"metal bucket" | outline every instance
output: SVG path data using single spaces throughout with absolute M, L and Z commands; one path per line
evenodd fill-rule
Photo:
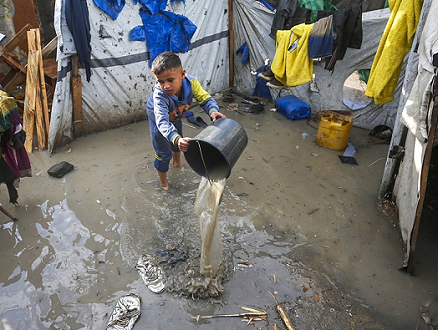
M 189 141 L 188 151 L 184 153 L 186 161 L 193 170 L 198 174 L 210 180 L 220 180 L 229 177 L 232 168 L 247 145 L 248 139 L 246 132 L 236 121 L 228 118 L 221 118 L 206 128 Z

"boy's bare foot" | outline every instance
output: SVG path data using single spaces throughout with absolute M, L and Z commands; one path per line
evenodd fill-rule
M 158 173 L 160 181 L 160 186 L 163 190 L 168 191 L 169 187 L 169 185 L 167 179 L 167 173 L 165 172 L 159 172 L 158 170 Z
M 173 166 L 177 168 L 182 168 L 185 166 L 181 163 L 177 163 L 179 164 L 175 163 L 172 163 Z

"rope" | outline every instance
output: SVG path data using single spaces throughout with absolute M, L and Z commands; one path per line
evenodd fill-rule
M 199 149 L 201 157 L 202 162 L 204 166 L 206 175 L 208 180 L 210 184 L 211 185 L 212 185 L 212 181 L 209 177 L 207 167 L 205 162 L 204 159 L 201 147 L 199 140 L 197 142 Z

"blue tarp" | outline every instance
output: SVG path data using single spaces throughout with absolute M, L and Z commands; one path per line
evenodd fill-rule
M 125 4 L 125 0 L 93 0 L 95 4 L 112 18 L 116 20 L 119 14 L 122 10 Z
M 149 65 L 150 67 L 156 56 L 165 51 L 170 51 L 184 53 L 189 50 L 190 41 L 197 28 L 188 18 L 182 15 L 175 14 L 167 11 L 163 11 L 155 15 L 150 12 L 147 8 L 143 7 L 140 10 L 140 14 L 143 24 L 142 26 L 138 26 L 131 30 L 130 36 L 131 40 L 146 41 L 150 54 Z
M 167 5 L 167 0 L 134 0 L 135 5 L 136 4 L 139 3 L 149 9 L 149 10 L 152 14 L 156 14 L 160 12 L 165 10 Z

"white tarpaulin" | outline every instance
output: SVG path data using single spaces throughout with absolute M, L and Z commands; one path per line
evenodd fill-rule
M 95 132 L 146 119 L 145 104 L 150 94 L 155 81 L 148 65 L 148 50 L 145 42 L 130 41 L 129 34 L 132 28 L 142 24 L 139 12 L 140 7 L 129 0 L 115 21 L 94 4 L 93 0 L 87 0 L 91 30 L 91 82 L 86 81 L 83 68 L 81 70 L 83 93 L 83 129 L 85 133 Z M 185 69 L 198 78 L 205 89 L 212 94 L 227 88 L 229 80 L 228 27 L 228 1 L 222 0 L 218 1 L 206 0 L 201 3 L 186 1 L 185 5 L 179 0 L 168 6 L 166 10 L 183 15 L 192 21 L 198 27 L 190 43 L 190 51 L 180 55 Z M 357 70 L 371 68 L 375 53 L 389 16 L 389 8 L 363 13 L 363 41 L 361 49 L 348 48 L 344 59 L 337 61 L 334 72 L 324 69 L 322 62 L 315 62 L 313 67 L 317 92 L 310 90 L 310 82 L 282 92 L 282 96 L 292 94 L 310 105 L 313 113 L 322 110 L 343 110 L 348 109 L 343 103 L 343 86 L 346 79 Z M 249 64 L 242 66 L 239 55 L 235 55 L 234 76 L 234 85 L 242 92 L 251 95 L 257 82 L 251 71 L 263 66 L 265 59 L 273 59 L 275 52 L 275 41 L 269 36 L 274 16 L 274 12 L 259 1 L 234 0 L 234 48 L 237 49 L 246 41 L 249 49 Z M 73 139 L 72 106 L 70 84 L 70 74 L 71 70 L 68 29 L 63 28 L 62 4 L 64 0 L 56 0 L 55 24 L 60 42 L 58 52 L 58 81 L 54 97 L 49 136 L 49 151 Z M 404 74 L 401 74 L 393 102 L 377 106 L 372 102 L 363 109 L 355 110 L 353 125 L 369 129 L 379 125 L 393 126 Z M 279 96 L 278 90 L 270 90 L 274 99 Z

